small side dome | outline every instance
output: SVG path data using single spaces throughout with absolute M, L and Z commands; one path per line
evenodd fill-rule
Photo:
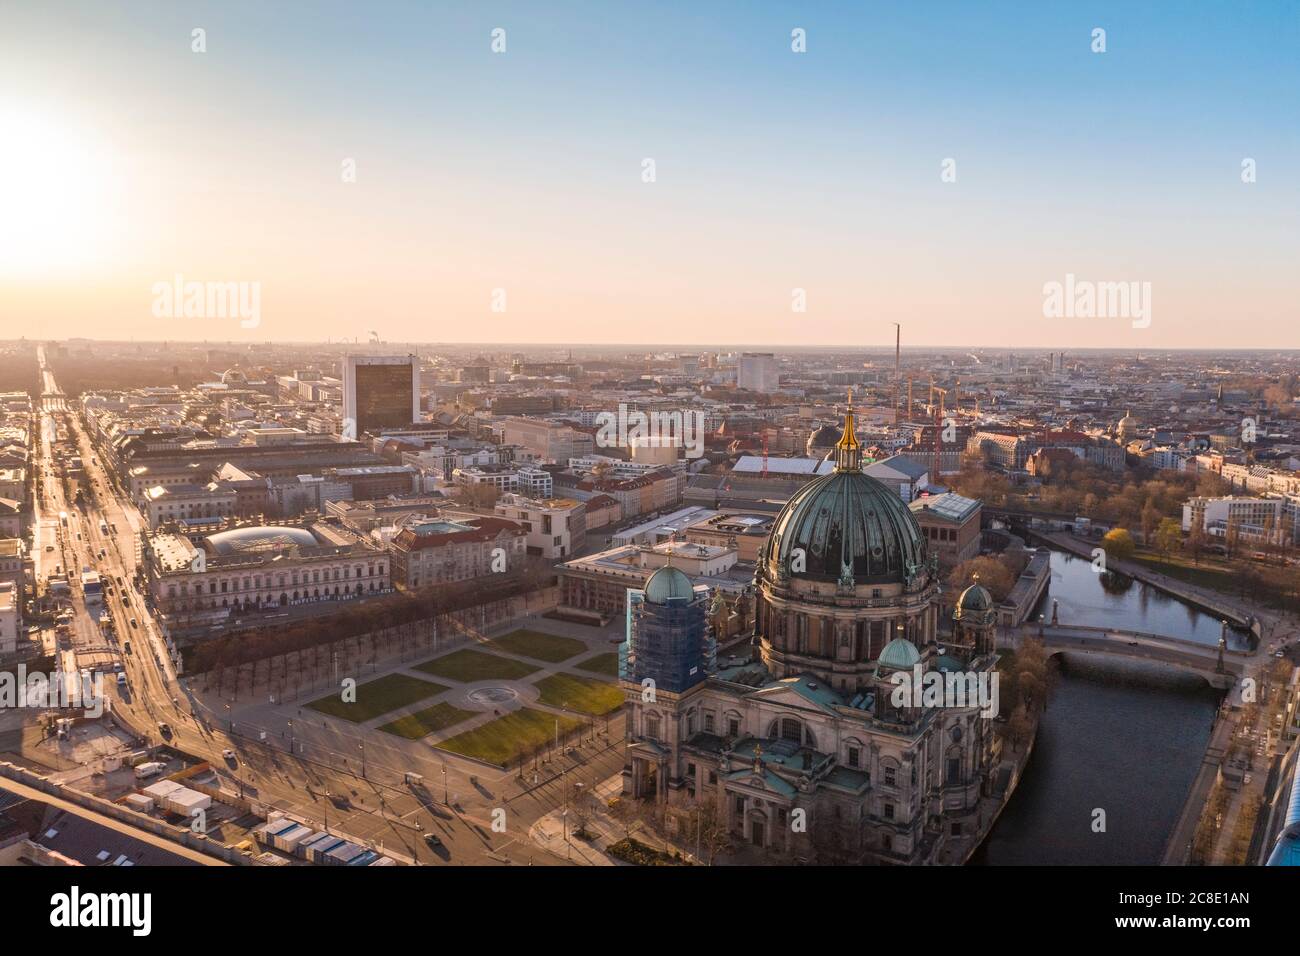
M 832 453 L 840 437 L 840 431 L 836 426 L 827 424 L 813 431 L 806 442 L 806 452 L 809 457 L 824 458 Z
M 694 595 L 694 590 L 690 579 L 680 569 L 665 565 L 652 573 L 646 583 L 644 590 L 646 601 L 656 604 L 665 604 L 671 601 L 689 601 Z
M 958 599 L 956 607 L 958 611 L 973 612 L 982 612 L 991 609 L 993 605 L 993 599 L 991 593 L 985 588 L 976 582 L 964 590 Z
M 921 657 L 919 651 L 913 643 L 904 638 L 896 638 L 886 645 L 878 660 L 878 668 L 905 669 L 910 669 L 921 661 Z

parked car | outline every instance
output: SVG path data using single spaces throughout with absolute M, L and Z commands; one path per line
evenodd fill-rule
M 443 842 L 437 834 L 429 833 L 424 836 L 425 843 L 430 847 L 436 849 L 443 847 Z

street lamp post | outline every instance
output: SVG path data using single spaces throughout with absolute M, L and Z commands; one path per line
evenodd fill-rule
M 287 724 L 290 734 L 290 754 L 292 755 L 295 749 L 293 731 L 293 724 L 292 719 L 288 719 Z

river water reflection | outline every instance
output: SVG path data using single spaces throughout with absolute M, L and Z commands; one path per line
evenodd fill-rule
M 1090 561 L 1068 554 L 1054 551 L 1051 556 L 1051 582 L 1047 593 L 1036 610 L 1051 621 L 1053 601 L 1057 602 L 1059 624 L 1118 628 L 1192 640 L 1213 645 L 1219 641 L 1221 630 L 1221 620 L 1139 581 L 1121 575 L 1097 573 Z M 1229 647 L 1245 647 L 1242 635 L 1229 629 Z
M 1202 758 L 1221 693 L 1210 688 L 1202 679 L 1143 662 L 1075 657 L 1060 658 L 1060 677 L 1039 729 L 1034 755 L 1014 796 L 972 862 L 977 865 L 1068 864 L 1157 864 Z M 1218 620 L 1137 581 L 1103 582 L 1087 560 L 1053 552 L 1051 585 L 1040 610 L 1050 619 L 1053 597 L 1058 603 L 1059 623 L 1124 628 L 1216 644 L 1220 637 Z M 1096 809 L 1105 810 L 1106 832 L 1093 832 Z M 1235 647 L 1241 636 L 1230 635 Z

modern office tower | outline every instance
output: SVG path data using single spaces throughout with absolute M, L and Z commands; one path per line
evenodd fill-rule
M 416 355 L 392 356 L 348 355 L 344 370 L 344 436 L 355 438 L 364 433 L 390 428 L 408 426 L 420 420 L 420 366 Z
M 774 353 L 744 352 L 740 357 L 737 368 L 737 388 L 763 393 L 773 393 L 779 389 L 779 377 Z

